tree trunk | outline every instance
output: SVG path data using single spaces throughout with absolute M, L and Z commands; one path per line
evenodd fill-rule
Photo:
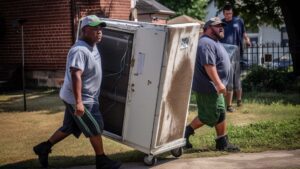
M 288 35 L 289 41 L 289 49 L 291 53 L 292 57 L 294 73 L 298 76 L 300 76 L 300 24 L 297 24 L 299 21 L 298 13 L 299 15 L 299 9 L 298 5 L 295 4 L 295 1 L 279 0 L 280 5 L 284 19 Z

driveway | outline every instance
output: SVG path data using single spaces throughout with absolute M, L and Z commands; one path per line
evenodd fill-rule
M 236 153 L 218 157 L 194 158 L 183 159 L 183 158 L 174 159 L 166 160 L 159 160 L 155 166 L 149 167 L 143 165 L 143 162 L 135 163 L 125 163 L 122 165 L 122 169 L 149 169 L 147 168 L 156 169 L 300 169 L 300 149 L 296 150 L 286 151 L 269 151 L 258 153 Z M 95 166 L 81 166 L 69 168 L 70 169 L 95 169 Z

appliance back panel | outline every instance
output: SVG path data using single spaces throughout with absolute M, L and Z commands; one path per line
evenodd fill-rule
M 132 51 L 133 39 L 133 34 L 116 30 L 104 29 L 103 34 L 102 41 L 98 44 L 98 48 L 101 55 L 102 62 L 103 76 L 101 87 L 100 102 L 100 111 L 102 112 L 104 121 L 104 130 L 120 136 L 122 136 L 123 122 L 124 118 L 126 101 L 128 84 L 129 76 L 130 64 Z

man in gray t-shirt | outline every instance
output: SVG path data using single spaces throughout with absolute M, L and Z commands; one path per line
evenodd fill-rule
M 67 59 L 66 70 L 74 69 L 78 69 L 82 71 L 82 102 L 85 104 L 99 104 L 98 99 L 100 91 L 100 88 L 102 77 L 101 59 L 96 45 L 92 47 L 83 40 L 78 40 L 73 46 L 70 50 Z M 66 71 L 65 74 L 64 83 L 61 89 L 60 94 L 60 98 L 66 102 L 75 105 L 76 103 L 73 90 L 72 81 L 72 71 Z
M 190 124 L 186 126 L 185 132 L 186 144 L 185 148 L 192 148 L 192 145 L 189 139 L 190 135 L 194 135 L 194 130 L 195 130 L 205 125 L 215 128 L 217 136 L 215 140 L 216 144 L 216 149 L 220 151 L 240 151 L 238 147 L 229 143 L 226 131 L 226 123 L 224 94 L 226 95 L 226 86 L 229 80 L 230 66 L 230 62 L 228 54 L 223 46 L 219 41 L 224 35 L 224 27 L 225 25 L 219 18 L 215 17 L 205 23 L 204 28 L 204 35 L 199 39 L 197 51 L 194 75 L 192 88 L 197 101 L 198 115 Z
M 34 152 L 38 155 L 40 164 L 44 167 L 48 167 L 48 156 L 51 151 L 52 146 L 69 136 L 71 134 L 78 138 L 82 132 L 87 137 L 88 137 L 95 152 L 96 160 L 96 169 L 117 169 L 121 166 L 121 162 L 114 161 L 108 158 L 104 153 L 101 134 L 103 130 L 103 119 L 99 109 L 99 103 L 98 99 L 99 97 L 102 78 L 101 58 L 98 50 L 96 44 L 101 41 L 102 35 L 102 28 L 106 26 L 106 23 L 102 21 L 95 15 L 90 15 L 81 19 L 81 38 L 72 47 L 69 51 L 67 58 L 65 77 L 63 85 L 60 92 L 60 97 L 63 101 L 66 107 L 64 117 L 63 124 L 48 140 L 33 147 Z

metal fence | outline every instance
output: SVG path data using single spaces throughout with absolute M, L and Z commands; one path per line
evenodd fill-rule
M 257 65 L 259 65 L 269 69 L 279 69 L 287 71 L 289 67 L 291 67 L 293 63 L 292 62 L 291 54 L 290 53 L 288 44 L 269 43 L 265 43 L 263 44 L 252 44 L 252 47 L 246 48 L 244 48 L 244 53 L 240 61 L 241 65 L 241 69 L 245 71 L 249 70 L 252 66 Z

